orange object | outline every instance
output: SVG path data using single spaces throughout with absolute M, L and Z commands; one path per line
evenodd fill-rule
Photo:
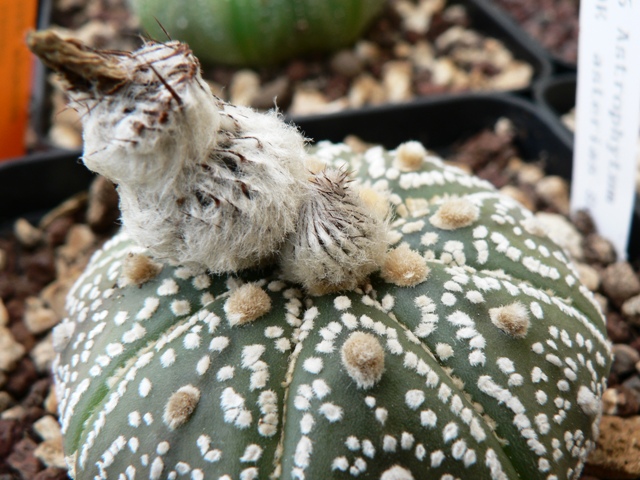
M 28 30 L 35 28 L 37 15 L 38 0 L 0 0 L 0 160 L 25 154 L 25 134 L 28 123 L 29 106 L 31 93 L 34 58 L 25 44 L 25 37 Z

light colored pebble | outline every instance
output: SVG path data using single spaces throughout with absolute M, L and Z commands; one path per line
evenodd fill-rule
M 32 334 L 39 334 L 49 330 L 59 323 L 60 317 L 51 309 L 45 306 L 43 301 L 35 297 L 28 297 L 25 301 L 25 311 L 23 319 L 26 327 Z
M 35 431 L 40 437 L 43 440 L 51 440 L 58 439 L 62 437 L 61 429 L 59 424 L 57 420 L 51 415 L 46 415 L 34 422 L 33 427 Z
M 35 227 L 24 218 L 19 218 L 14 224 L 14 233 L 18 241 L 24 246 L 28 248 L 34 247 L 36 245 L 41 241 L 43 234 L 41 230 Z
M 10 371 L 18 360 L 25 354 L 25 349 L 23 345 L 15 340 L 14 336 L 8 328 L 0 326 L 0 370 Z

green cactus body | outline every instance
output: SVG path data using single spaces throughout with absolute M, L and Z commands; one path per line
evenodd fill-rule
M 402 172 L 394 153 L 375 148 L 358 156 L 343 145 L 319 144 L 314 156 L 333 166 L 349 165 L 360 184 L 388 193 L 397 215 L 391 220 L 391 248 L 400 247 L 398 257 L 426 267 L 405 287 L 397 285 L 412 276 L 412 265 L 399 273 L 386 264 L 365 289 L 313 297 L 305 295 L 298 286 L 281 281 L 276 270 L 247 271 L 227 276 L 212 276 L 165 264 L 158 276 L 139 285 L 117 286 L 124 260 L 131 251 L 144 252 L 121 233 L 96 254 L 68 298 L 69 317 L 56 331 L 57 344 L 63 347 L 54 367 L 66 453 L 74 478 L 172 478 L 207 479 L 302 478 L 371 478 L 387 480 L 476 478 L 483 479 L 576 479 L 594 442 L 600 413 L 600 398 L 611 360 L 602 316 L 561 250 L 537 230 L 532 215 L 482 181 L 427 155 L 418 171 Z M 447 224 L 444 206 L 458 196 L 476 211 L 458 226 Z M 367 348 L 348 350 L 359 342 Z M 366 356 L 368 364 L 353 365 Z
M 379 13 L 385 2 L 380 0 L 219 0 L 193 1 L 130 0 L 132 5 L 139 16 L 143 27 L 158 39 L 164 36 L 157 23 L 156 18 L 172 36 L 188 43 L 200 60 L 206 63 L 222 63 L 236 65 L 262 65 L 273 64 L 301 54 L 316 51 L 329 51 L 344 47 L 355 41 L 372 19 Z

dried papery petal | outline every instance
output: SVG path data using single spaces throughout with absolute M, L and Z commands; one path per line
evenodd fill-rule
M 284 277 L 301 284 L 312 294 L 322 294 L 327 292 L 353 289 L 379 268 L 387 247 L 387 230 L 386 215 L 383 214 L 385 199 L 376 196 L 374 208 L 369 207 L 359 194 L 357 189 L 352 186 L 346 172 L 328 169 L 313 176 L 309 184 L 309 198 L 302 206 L 297 230 L 282 253 L 281 265 Z

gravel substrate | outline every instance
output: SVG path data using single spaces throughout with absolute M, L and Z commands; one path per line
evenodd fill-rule
M 576 65 L 577 61 L 579 25 L 579 0 L 490 0 L 503 9 L 519 23 L 522 28 L 552 54 L 570 64 Z
M 284 113 L 294 116 L 331 112 L 370 105 L 405 102 L 421 96 L 468 91 L 513 91 L 528 87 L 533 79 L 534 67 L 516 58 L 504 43 L 475 29 L 473 20 L 461 4 L 443 0 L 390 0 L 388 7 L 363 38 L 352 47 L 332 54 L 293 60 L 272 68 L 242 69 L 219 66 L 205 66 L 204 75 L 216 95 L 237 105 L 247 105 L 260 109 L 270 109 L 276 105 Z M 97 48 L 132 50 L 140 44 L 137 21 L 126 8 L 124 0 L 56 0 L 54 4 L 53 24 L 63 35 L 75 37 Z M 63 91 L 57 87 L 53 100 L 52 127 L 48 136 L 55 145 L 70 148 L 79 148 L 81 144 L 79 113 L 67 108 Z

